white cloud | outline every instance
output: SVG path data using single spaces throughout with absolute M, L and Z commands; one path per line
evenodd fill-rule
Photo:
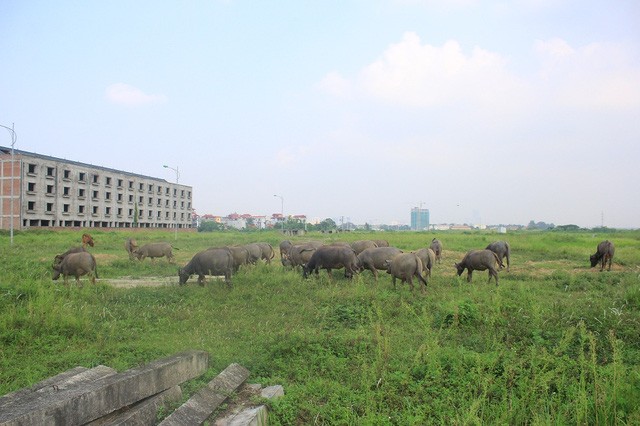
M 105 96 L 108 101 L 116 104 L 128 106 L 138 106 L 152 104 L 162 103 L 166 102 L 166 96 L 155 94 L 147 94 L 135 87 L 124 83 L 114 83 L 107 87 L 105 91 Z
M 304 146 L 296 147 L 295 148 L 287 147 L 280 150 L 276 154 L 274 160 L 277 166 L 282 167 L 286 166 L 290 166 L 300 162 L 306 156 L 308 152 L 308 148 Z
M 440 47 L 422 43 L 418 35 L 412 32 L 406 32 L 399 43 L 390 45 L 378 60 L 364 67 L 352 83 L 335 72 L 327 74 L 320 85 L 328 92 L 338 96 L 353 88 L 354 96 L 374 99 L 395 104 L 417 107 L 428 107 L 454 104 L 461 101 L 497 105 L 512 97 L 514 90 L 523 90 L 519 81 L 507 71 L 507 61 L 499 55 L 477 47 L 469 54 L 465 54 L 458 42 L 451 40 Z
M 624 46 L 610 43 L 594 43 L 575 48 L 560 38 L 546 41 L 536 41 L 534 48 L 540 60 L 540 76 L 546 85 L 550 97 L 561 106 L 577 108 L 615 108 L 636 108 L 640 106 L 640 68 L 634 62 Z
M 335 97 L 348 99 L 351 98 L 351 85 L 350 81 L 345 78 L 339 73 L 334 71 L 329 73 L 322 79 L 318 85 L 318 88 L 323 91 L 326 92 Z

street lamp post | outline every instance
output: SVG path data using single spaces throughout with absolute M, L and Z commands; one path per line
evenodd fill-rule
M 284 200 L 283 196 L 274 194 L 274 197 L 276 197 L 280 198 L 281 202 L 281 208 L 282 226 L 282 231 L 284 234 Z
M 176 175 L 176 184 L 179 184 L 179 169 L 178 167 L 174 168 L 167 165 L 163 165 L 164 168 L 167 168 L 172 170 L 175 171 Z M 174 223 L 175 229 L 174 231 L 175 235 L 174 237 L 176 241 L 177 240 L 178 220 L 177 211 L 176 211 L 174 209 L 175 219 L 175 225 Z M 176 210 L 177 210 L 177 200 L 176 203 Z
M 14 127 L 13 122 L 11 129 L 7 126 L 1 125 L 0 126 L 6 129 L 11 132 L 11 168 L 10 191 L 10 245 L 13 246 L 14 234 L 14 146 L 17 140 L 17 136 Z

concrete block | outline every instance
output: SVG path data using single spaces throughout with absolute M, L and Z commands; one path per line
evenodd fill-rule
M 159 424 L 163 426 L 183 425 L 185 426 L 200 425 L 204 423 L 214 410 L 216 410 L 227 398 L 232 393 L 243 384 L 249 375 L 249 371 L 240 365 L 235 363 L 230 365 L 198 392 Z
M 239 413 L 225 423 L 223 424 L 226 426 L 266 426 L 267 424 L 268 413 L 267 408 L 263 405 L 255 407 L 244 409 Z
M 203 351 L 189 351 L 155 361 L 144 366 L 99 379 L 80 387 L 75 386 L 58 392 L 49 393 L 48 397 L 35 407 L 31 406 L 27 407 L 23 406 L 0 413 L 0 426 L 13 425 L 53 424 L 58 425 L 77 425 L 86 423 L 191 379 L 203 373 L 208 368 L 208 354 Z
M 279 397 L 284 396 L 284 390 L 282 386 L 280 385 L 273 385 L 275 386 L 270 386 L 265 388 L 261 390 L 261 397 L 269 399 L 275 398 Z
M 0 398 L 0 421 L 1 423 L 7 414 L 12 412 L 16 413 L 30 411 L 42 404 L 46 404 L 52 395 L 73 388 L 79 388 L 96 380 L 117 374 L 117 370 L 104 366 L 100 365 L 91 369 L 84 367 L 76 367 L 67 371 L 46 379 L 31 386 L 8 394 Z
M 168 407 L 172 403 L 178 402 L 182 397 L 182 392 L 180 386 L 175 386 L 167 390 L 158 394 L 145 399 L 135 404 L 95 420 L 87 424 L 87 426 L 134 426 L 153 425 L 157 423 L 159 409 Z

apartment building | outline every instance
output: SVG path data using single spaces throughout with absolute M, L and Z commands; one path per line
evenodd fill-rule
M 0 147 L 0 229 L 10 229 L 12 221 L 15 230 L 25 229 L 59 227 L 136 228 L 192 228 L 192 187 L 169 182 L 163 179 L 52 157 L 29 152 Z

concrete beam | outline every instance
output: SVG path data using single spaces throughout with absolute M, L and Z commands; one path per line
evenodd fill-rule
M 169 404 L 177 402 L 182 398 L 182 391 L 180 386 L 175 386 L 167 390 L 158 394 L 145 399 L 131 406 L 122 409 L 88 423 L 86 426 L 120 426 L 143 425 L 153 425 L 157 423 L 158 417 L 158 411 L 162 408 L 166 408 Z
M 204 388 L 199 391 L 175 411 L 159 424 L 162 426 L 185 425 L 183 426 L 199 425 L 203 424 L 208 418 L 227 398 L 231 394 L 249 377 L 249 371 L 240 365 L 235 363 L 230 365 L 217 376 Z
M 208 353 L 203 351 L 189 351 L 152 362 L 144 366 L 93 381 L 82 386 L 75 386 L 52 393 L 36 407 L 28 407 L 22 406 L 0 413 L 0 426 L 11 425 L 55 424 L 66 425 L 77 425 L 86 423 L 163 391 L 200 375 L 208 368 Z

